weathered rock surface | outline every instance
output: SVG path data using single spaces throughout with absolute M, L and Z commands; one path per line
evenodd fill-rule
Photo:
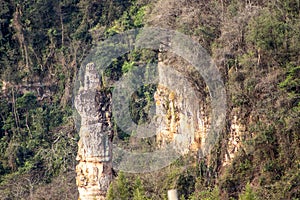
M 111 150 L 112 143 L 111 140 L 113 134 L 111 120 L 111 94 L 103 89 L 97 72 L 93 64 L 91 63 L 86 66 L 81 75 L 79 92 L 75 98 L 75 106 L 81 118 L 80 131 L 80 139 L 78 145 L 78 152 L 77 159 L 79 163 L 76 168 L 77 176 L 76 181 L 79 192 L 79 198 L 82 200 L 104 200 L 112 177 Z
M 185 154 L 189 152 L 189 150 L 196 151 L 203 146 L 209 130 L 209 114 L 207 110 L 207 103 L 205 100 L 206 93 L 204 91 L 200 91 L 195 86 L 195 82 L 191 79 L 187 78 L 189 72 L 182 68 L 187 68 L 186 65 L 176 61 L 170 64 L 165 62 L 159 62 L 158 68 L 159 78 L 159 84 L 154 97 L 156 102 L 156 112 L 157 116 L 161 116 L 161 123 L 157 130 L 157 141 L 161 148 L 162 148 L 172 141 L 175 144 L 176 148 L 180 153 Z
M 229 164 L 236 155 L 236 154 L 238 151 L 242 146 L 242 137 L 244 136 L 245 132 L 245 126 L 239 121 L 238 116 L 234 115 L 232 121 L 231 119 L 230 131 L 227 143 L 227 146 L 225 150 L 225 155 L 223 163 L 223 166 L 225 166 Z

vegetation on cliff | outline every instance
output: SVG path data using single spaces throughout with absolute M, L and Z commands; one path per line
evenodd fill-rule
M 265 0 L 207 0 L 203 1 L 181 0 L 110 0 L 106 1 L 86 0 L 30 0 L 26 1 L 12 0 L 0 0 L 0 95 L 0 199 L 76 199 L 75 171 L 78 135 L 72 115 L 72 97 L 73 83 L 81 63 L 94 43 L 117 33 L 134 28 L 146 26 L 154 26 L 173 29 L 188 35 L 201 44 L 212 56 L 222 74 L 227 90 L 228 118 L 219 143 L 208 158 L 200 160 L 191 155 L 181 158 L 170 166 L 156 173 L 135 175 L 119 173 L 109 192 L 109 199 L 166 199 L 167 189 L 178 188 L 181 199 L 300 199 L 300 193 L 300 24 L 300 0 L 285 0 L 281 1 Z M 146 63 L 157 59 L 157 52 L 152 51 L 130 52 L 114 61 L 105 73 L 109 79 L 116 80 L 129 71 L 136 62 L 142 61 Z M 147 121 L 147 110 L 153 101 L 153 92 L 156 86 L 147 86 L 136 92 L 132 105 L 132 115 L 136 122 Z M 238 123 L 245 127 L 240 138 L 241 147 L 232 160 L 225 165 L 224 159 L 230 134 L 231 122 L 235 115 L 238 119 Z M 116 128 L 119 140 L 126 141 L 126 135 Z M 144 141 L 144 146 L 152 141 Z

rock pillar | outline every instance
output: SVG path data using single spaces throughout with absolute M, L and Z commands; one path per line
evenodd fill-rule
M 77 178 L 76 179 L 76 183 L 78 187 L 80 200 L 104 200 L 110 183 L 112 178 L 112 164 L 111 160 L 112 148 L 112 140 L 113 128 L 111 122 L 111 93 L 102 87 L 98 73 L 95 68 L 94 64 L 91 63 L 86 65 L 85 69 L 82 70 L 79 79 L 79 89 L 75 99 L 75 106 L 81 118 L 80 127 L 77 159 L 79 163 L 76 167 Z

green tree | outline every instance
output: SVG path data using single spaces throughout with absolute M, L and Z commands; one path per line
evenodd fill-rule
M 205 190 L 198 193 L 196 193 L 192 196 L 189 198 L 192 200 L 199 200 L 197 199 L 206 200 L 220 200 L 220 193 L 218 188 L 216 187 L 212 190 Z
M 284 89 L 288 92 L 291 97 L 295 97 L 299 98 L 300 96 L 300 66 L 291 66 L 287 68 L 289 69 L 288 70 L 286 78 L 283 82 L 281 82 L 279 86 L 283 89 Z
M 253 191 L 249 183 L 247 183 L 245 189 L 245 191 L 239 195 L 239 200 L 258 200 L 257 196 L 256 195 Z
M 128 181 L 123 172 L 120 172 L 115 182 L 111 183 L 110 187 L 109 188 L 107 199 L 110 200 L 126 200 L 130 199 L 130 195 L 129 186 L 128 188 L 129 184 Z
M 133 195 L 133 200 L 147 200 L 146 196 L 145 195 L 145 191 L 141 181 L 140 177 L 137 177 L 136 182 L 135 180 Z
M 107 200 L 115 200 L 116 199 L 115 194 L 114 185 L 115 184 L 111 183 L 109 188 L 108 191 L 107 196 Z

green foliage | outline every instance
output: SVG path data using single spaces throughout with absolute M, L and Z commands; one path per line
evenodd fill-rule
M 125 200 L 130 199 L 130 194 L 129 185 L 128 181 L 123 172 L 120 172 L 116 181 L 117 182 L 115 182 L 111 184 L 108 192 L 108 196 L 107 199 L 110 200 L 116 200 L 114 199 Z
M 131 29 L 135 28 L 139 28 L 143 27 L 144 23 L 144 20 L 145 12 L 147 8 L 147 6 L 141 6 L 133 2 L 134 3 L 130 6 L 129 10 L 124 11 L 123 15 L 117 20 L 113 22 L 114 24 L 113 26 L 108 28 L 106 31 L 107 36 L 109 36 Z
M 115 199 L 124 200 L 130 199 L 137 200 L 148 200 L 148 199 L 145 195 L 145 190 L 141 180 L 140 177 L 137 176 L 134 182 L 131 183 L 125 176 L 123 172 L 120 172 L 116 180 L 113 182 L 111 184 L 108 191 L 107 198 L 109 200 L 117 200 Z
M 121 200 L 125 200 L 129 199 L 130 195 L 128 186 L 128 182 L 123 172 L 120 172 L 117 180 L 117 186 L 116 184 L 117 188 L 117 193 L 116 198 Z
M 190 35 L 212 54 L 224 78 L 228 95 L 228 119 L 235 114 L 246 126 L 245 134 L 239 138 L 242 147 L 231 162 L 226 167 L 222 165 L 224 152 L 223 148 L 216 154 L 209 157 L 217 163 L 215 167 L 209 166 L 202 162 L 195 168 L 180 160 L 155 175 L 151 174 L 135 179 L 121 173 L 117 179 L 112 183 L 108 192 L 108 199 L 147 199 L 145 194 L 156 199 L 167 199 L 166 190 L 177 187 L 182 199 L 221 199 L 220 194 L 225 198 L 254 199 L 299 199 L 299 155 L 299 122 L 300 104 L 299 100 L 300 70 L 299 56 L 300 44 L 300 0 L 270 1 L 246 1 L 234 0 L 232 1 L 209 1 L 203 5 L 201 1 L 181 2 L 170 1 L 165 3 L 171 8 L 159 8 L 159 16 L 151 16 L 154 20 L 167 15 L 166 26 Z M 38 0 L 18 1 L 0 1 L 0 89 L 3 81 L 9 81 L 7 90 L 0 92 L 0 199 L 36 199 L 51 198 L 58 199 L 67 198 L 65 193 L 55 196 L 48 194 L 44 197 L 32 194 L 38 191 L 44 183 L 55 184 L 55 178 L 69 171 L 74 171 L 78 136 L 75 132 L 71 117 L 70 99 L 73 82 L 81 62 L 87 54 L 92 44 L 108 36 L 145 25 L 145 19 L 162 1 L 151 3 L 143 0 L 135 1 L 127 0 L 123 1 L 67 0 L 62 1 Z M 157 63 L 159 51 L 137 50 L 114 60 L 104 73 L 103 84 L 108 85 L 133 69 L 140 63 L 144 64 L 144 78 L 149 78 L 152 72 L 146 63 Z M 149 111 L 154 102 L 153 95 L 156 90 L 157 85 L 144 85 L 132 95 L 130 106 L 131 116 L 136 123 L 145 123 L 150 118 Z M 115 125 L 115 133 L 121 141 L 128 140 L 128 136 Z M 222 136 L 229 136 L 230 121 Z M 99 31 L 98 38 L 92 38 L 92 31 Z M 247 182 L 258 182 L 254 190 Z M 71 179 L 68 183 L 72 183 L 76 191 L 75 181 Z M 154 138 L 140 142 L 151 143 Z M 151 25 L 157 25 L 155 20 L 150 22 Z M 220 141 L 223 147 L 227 142 Z
M 248 182 L 245 188 L 245 191 L 239 195 L 239 200 L 256 200 L 258 199 L 256 195 L 253 191 L 249 183 Z
M 132 120 L 138 124 L 142 124 L 150 120 L 151 118 L 150 113 L 150 109 L 154 104 L 154 95 L 157 86 L 154 84 L 149 84 L 141 87 L 133 94 L 131 100 L 130 105 L 130 109 Z
M 128 72 L 134 67 L 135 63 L 133 62 L 126 62 L 126 60 L 122 67 L 122 72 L 123 74 Z
M 283 89 L 284 89 L 293 97 L 300 97 L 300 66 L 296 66 L 296 67 L 291 66 L 288 70 L 286 79 L 278 85 Z
M 140 28 L 141 27 L 144 25 L 144 20 L 145 12 L 147 8 L 147 6 L 143 6 L 139 8 L 137 6 L 133 6 L 132 8 L 131 6 L 130 13 L 133 19 L 133 23 L 134 27 Z
M 31 92 L 27 93 L 26 93 L 21 97 L 19 97 L 16 101 L 16 108 L 21 110 L 22 111 L 23 109 L 27 110 L 34 109 L 36 106 L 36 96 Z
M 268 10 L 263 10 L 260 15 L 252 20 L 249 25 L 250 32 L 247 36 L 247 40 L 254 43 L 257 48 L 268 51 L 277 51 L 278 49 L 283 47 L 284 40 L 285 36 L 286 24 L 280 20 L 276 18 L 273 13 Z
M 296 57 L 294 57 L 294 53 L 299 50 L 299 39 L 300 35 L 299 28 L 299 16 L 295 14 L 295 10 L 299 10 L 297 0 L 289 0 L 281 3 L 276 3 L 272 4 L 268 7 L 263 8 L 258 15 L 253 18 L 248 25 L 247 31 L 246 38 L 248 45 L 252 43 L 258 51 L 258 53 L 269 58 L 269 62 L 265 62 L 264 64 L 269 65 L 273 64 L 275 62 L 282 66 L 284 66 Z
M 218 200 L 222 199 L 220 197 L 220 192 L 218 188 L 216 186 L 214 189 L 210 190 L 210 189 L 202 191 L 198 193 L 196 193 L 194 194 L 189 197 L 189 200 L 199 200 L 197 199 L 206 200 Z
M 177 188 L 179 192 L 179 194 L 186 199 L 187 199 L 189 195 L 193 193 L 195 190 L 195 177 L 194 177 L 192 172 L 189 172 L 185 174 L 180 174 L 178 179 L 177 182 Z
M 141 181 L 140 177 L 136 177 L 138 178 L 135 181 L 134 186 L 133 190 L 134 188 L 133 195 L 133 200 L 147 200 L 146 196 L 145 195 L 145 191 Z
M 228 10 L 228 14 L 231 16 L 229 17 L 233 17 L 237 15 L 239 10 L 241 6 L 241 4 L 242 2 L 238 0 L 235 0 L 231 1 L 231 2 L 227 8 Z
M 6 113 L 1 113 L 2 119 L 6 119 L 0 123 L 2 129 L 0 131 L 0 146 L 5 147 L 0 157 L 0 161 L 3 171 L 7 173 L 14 172 L 19 174 L 34 173 L 43 174 L 40 181 L 49 181 L 54 176 L 67 169 L 67 165 L 72 163 L 75 155 L 73 150 L 77 146 L 76 141 L 64 136 L 65 141 L 63 141 L 63 137 L 59 136 L 56 138 L 58 133 L 52 134 L 48 134 L 50 130 L 52 130 L 63 123 L 67 122 L 63 120 L 57 121 L 65 115 L 69 115 L 69 113 L 65 113 L 53 105 L 40 105 L 34 93 L 30 92 L 16 98 L 15 104 L 7 104 L 5 107 L 2 103 L 3 109 Z M 7 176 L 3 181 L 10 178 Z M 70 127 L 69 132 L 73 131 Z M 56 111 L 57 115 L 53 115 Z M 59 134 L 63 134 L 61 131 Z
M 111 183 L 108 190 L 107 195 L 107 200 L 115 200 L 116 199 L 115 194 L 114 186 L 113 183 Z

